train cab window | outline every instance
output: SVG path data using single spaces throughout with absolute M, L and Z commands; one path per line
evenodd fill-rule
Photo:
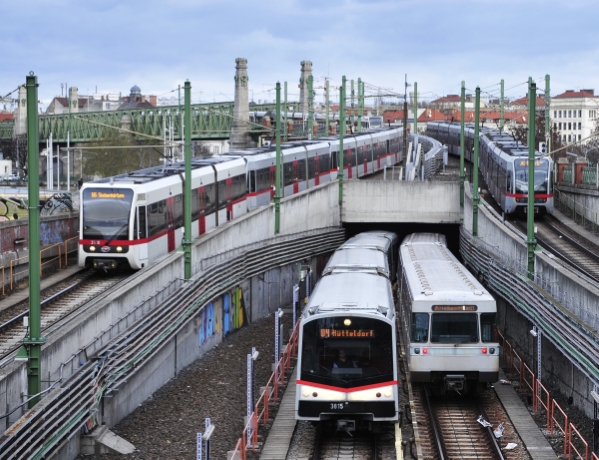
M 301 364 L 301 379 L 308 381 L 344 387 L 360 386 L 388 380 L 393 374 L 393 329 L 391 324 L 378 320 L 359 317 L 327 317 L 304 323 L 302 337 Z
M 454 344 L 465 343 L 478 343 L 478 315 L 475 313 L 433 313 L 431 323 L 431 343 L 450 343 Z
M 428 313 L 412 313 L 411 342 L 418 343 L 424 343 L 428 341 L 429 323 L 429 317 Z
M 497 342 L 497 338 L 495 333 L 496 329 L 496 313 L 481 313 L 480 319 L 481 323 L 481 328 L 482 342 Z
M 82 238 L 86 239 L 127 240 L 129 233 L 129 221 L 132 209 L 133 193 L 132 189 L 111 188 L 113 189 L 91 188 L 85 188 L 82 194 L 82 204 L 83 214 L 82 218 L 83 230 Z

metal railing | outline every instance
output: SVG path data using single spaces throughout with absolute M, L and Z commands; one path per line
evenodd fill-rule
M 256 403 L 254 409 L 245 426 L 241 436 L 236 445 L 231 458 L 243 460 L 247 460 L 247 449 L 250 448 L 255 452 L 258 441 L 258 437 L 259 423 L 262 422 L 262 426 L 267 425 L 269 418 L 269 403 L 279 401 L 279 388 L 285 384 L 285 374 L 287 370 L 291 369 L 292 359 L 297 355 L 297 351 L 299 332 L 299 326 L 300 322 L 298 321 L 287 345 L 283 351 L 282 356 L 269 380 L 266 385 L 265 389 Z
M 571 218 L 577 223 L 595 234 L 599 229 L 599 214 L 591 209 L 578 202 L 573 198 L 569 196 L 555 188 L 554 193 L 554 204 L 556 208 L 566 215 Z
M 531 403 L 535 412 L 539 412 L 539 401 L 541 406 L 547 413 L 547 420 L 546 424 L 551 436 L 555 434 L 556 427 L 564 438 L 564 448 L 563 455 L 570 459 L 575 458 L 585 460 L 599 460 L 596 454 L 589 452 L 589 444 L 570 420 L 568 416 L 555 400 L 551 398 L 551 394 L 534 374 L 527 365 L 523 364 L 519 357 L 517 365 L 512 358 L 515 353 L 512 346 L 502 334 L 498 332 L 503 353 L 503 365 L 507 366 L 506 373 L 513 376 L 519 375 L 520 379 L 519 391 L 530 391 L 532 395 Z M 530 373 L 532 383 L 530 383 L 522 375 Z M 561 425 L 557 418 L 561 413 L 563 420 Z M 506 359 L 508 354 L 505 350 L 510 350 L 509 354 L 510 360 Z M 545 395 L 544 399 L 539 395 Z
M 43 274 L 43 267 L 53 263 L 58 262 L 58 268 L 62 269 L 62 243 L 58 243 L 41 250 L 39 259 L 40 263 L 40 278 Z M 29 261 L 28 255 L 11 260 L 9 264 L 9 287 L 12 292 L 16 277 L 28 271 L 28 268 L 24 268 L 23 270 L 17 271 L 16 267 L 20 265 L 19 261 Z M 57 255 L 44 260 L 44 253 L 56 249 Z M 4 277 L 4 267 L 2 267 L 3 274 L 2 279 L 2 289 L 4 295 L 4 286 L 5 282 Z
M 78 244 L 79 236 L 74 236 L 76 237 L 69 238 L 64 241 L 64 263 L 65 269 L 68 265 L 68 258 L 69 254 L 73 253 L 78 251 Z M 69 249 L 70 246 L 73 249 Z M 71 243 L 75 243 L 74 245 Z

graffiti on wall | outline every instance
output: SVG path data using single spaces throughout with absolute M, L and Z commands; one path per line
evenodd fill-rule
M 226 335 L 233 331 L 242 327 L 245 323 L 245 317 L 243 297 L 243 291 L 241 287 L 237 287 L 228 292 L 223 295 L 203 308 L 200 313 L 198 333 L 198 342 L 200 346 L 204 345 L 210 338 L 222 332 Z

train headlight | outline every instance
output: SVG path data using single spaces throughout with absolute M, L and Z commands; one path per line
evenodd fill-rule
M 302 391 L 302 395 L 305 397 L 308 397 L 310 394 L 310 390 L 306 388 L 305 387 Z
M 487 354 L 487 350 L 488 352 L 487 348 L 482 348 L 482 350 L 481 350 L 483 354 Z
M 393 393 L 391 387 L 387 388 L 386 388 L 383 393 L 385 397 L 389 398 L 390 397 L 391 397 Z
M 344 321 L 344 325 L 348 327 L 352 324 L 351 319 L 347 318 Z
M 94 246 L 90 246 L 89 248 L 90 252 L 94 252 L 96 251 L 96 247 Z
M 493 355 L 495 354 L 495 348 L 490 348 L 490 354 Z
M 427 348 L 423 348 L 422 351 L 422 352 L 424 355 L 428 354 L 428 350 Z
M 120 246 L 119 245 L 116 249 L 116 252 L 120 252 L 118 253 L 122 252 L 123 248 Z
M 379 392 L 377 392 L 376 395 L 377 398 L 380 398 L 381 397 L 381 393 Z
M 414 351 L 415 354 L 420 354 L 420 348 L 415 348 Z
M 313 392 L 312 395 L 314 397 L 318 397 L 318 393 L 317 392 Z

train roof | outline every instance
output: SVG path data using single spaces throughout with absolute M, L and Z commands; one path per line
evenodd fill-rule
M 386 251 L 398 241 L 398 237 L 394 232 L 374 230 L 360 233 L 348 239 L 341 247 L 356 246 L 376 246 L 381 248 Z
M 143 169 L 110 177 L 104 178 L 91 182 L 93 184 L 107 183 L 124 184 L 142 184 L 165 178 L 171 176 L 181 174 L 185 174 L 185 162 L 177 162 L 169 165 L 157 166 Z M 217 156 L 219 157 L 199 158 L 193 158 L 191 162 L 191 169 L 194 170 L 206 167 L 211 167 L 234 161 L 239 158 L 232 156 L 227 157 Z
M 375 274 L 360 272 L 347 272 L 322 277 L 315 288 L 304 311 L 304 317 L 308 317 L 323 314 L 337 313 L 370 315 L 389 318 L 393 318 L 395 311 L 391 285 L 387 278 Z
M 494 302 L 493 298 L 477 279 L 463 266 L 444 244 L 444 238 L 436 234 L 413 234 L 406 237 L 400 247 L 400 253 L 403 272 L 410 290 L 413 301 L 440 302 L 455 304 Z
M 333 253 L 323 271 L 323 275 L 345 271 L 364 271 L 369 270 L 389 278 L 390 274 L 386 252 L 379 247 L 375 246 L 366 246 L 362 247 L 348 246 L 341 246 L 338 250 Z

